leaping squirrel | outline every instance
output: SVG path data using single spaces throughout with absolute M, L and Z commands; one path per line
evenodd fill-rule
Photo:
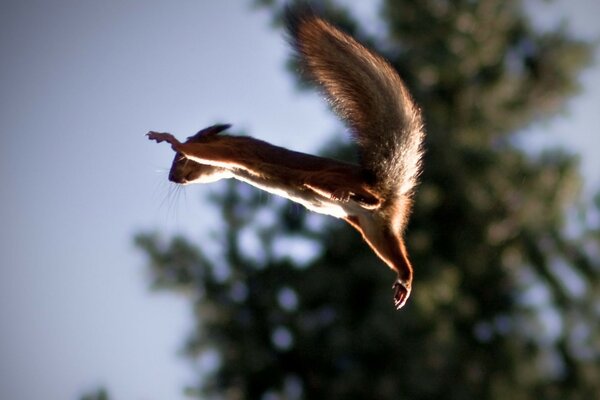
M 393 285 L 395 308 L 400 309 L 409 298 L 413 276 L 413 269 L 408 258 L 403 236 L 412 205 L 411 197 L 420 171 L 424 130 L 420 112 L 394 68 L 381 57 L 309 10 L 296 8 L 287 10 L 286 21 L 291 43 L 302 66 L 311 80 L 318 84 L 337 114 L 346 124 L 358 147 L 360 164 L 356 165 L 331 159 L 288 150 L 251 137 L 232 136 L 219 134 L 231 125 L 215 125 L 202 130 L 182 143 L 168 133 L 148 132 L 148 139 L 171 144 L 176 153 L 168 178 L 177 184 L 206 183 L 225 178 L 234 178 L 248 183 L 258 188 L 294 201 L 313 211 L 343 219 L 359 231 L 373 250 L 398 276 Z

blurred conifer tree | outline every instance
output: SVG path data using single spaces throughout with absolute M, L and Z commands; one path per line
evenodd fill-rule
M 360 30 L 351 13 L 332 1 L 326 3 L 327 16 L 387 58 L 397 68 L 424 111 L 427 133 L 425 168 L 407 235 L 409 253 L 415 267 L 414 293 L 405 308 L 396 313 L 391 301 L 393 275 L 350 227 L 334 219 L 313 215 L 296 205 L 263 194 L 248 186 L 228 182 L 212 201 L 221 214 L 223 225 L 209 243 L 151 233 L 138 234 L 135 242 L 146 253 L 156 289 L 184 292 L 191 300 L 197 321 L 184 350 L 199 366 L 197 387 L 188 388 L 189 394 L 208 399 L 542 399 L 588 399 L 600 397 L 600 334 L 598 330 L 600 288 L 599 201 L 592 207 L 581 207 L 576 157 L 557 149 L 530 155 L 519 146 L 530 124 L 559 112 L 568 98 L 577 91 L 577 74 L 590 58 L 591 45 L 573 38 L 563 29 L 541 32 L 534 29 L 518 0 L 388 0 L 381 3 L 382 28 L 375 37 Z M 353 149 L 335 142 L 328 154 L 345 159 Z M 258 1 L 271 9 L 276 20 L 282 11 L 277 1 Z

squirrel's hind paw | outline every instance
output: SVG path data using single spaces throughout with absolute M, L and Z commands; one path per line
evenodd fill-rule
M 398 279 L 393 285 L 394 293 L 394 307 L 398 310 L 404 306 L 407 300 L 410 295 L 411 290 L 410 285 Z

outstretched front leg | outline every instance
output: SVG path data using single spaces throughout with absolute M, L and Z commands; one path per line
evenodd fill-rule
M 232 137 L 221 137 L 216 140 L 210 140 L 199 142 L 189 142 L 181 143 L 172 135 L 168 133 L 161 133 L 151 131 L 147 135 L 150 140 L 154 140 L 158 143 L 165 141 L 171 144 L 172 149 L 183 155 L 187 158 L 200 164 L 225 168 L 227 169 L 236 168 L 244 170 L 254 170 L 256 161 L 252 159 L 246 159 L 243 154 L 245 149 L 236 143 Z
M 171 145 L 174 150 L 179 150 L 175 147 L 182 145 L 181 144 L 172 134 L 168 133 L 162 133 L 158 132 L 150 131 L 147 135 L 150 140 L 154 140 L 158 143 L 165 141 L 171 144 Z

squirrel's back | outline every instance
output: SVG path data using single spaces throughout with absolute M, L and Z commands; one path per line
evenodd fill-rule
M 384 199 L 401 195 L 409 195 L 416 183 L 419 172 L 424 132 L 420 112 L 394 68 L 380 56 L 369 50 L 351 37 L 317 16 L 307 7 L 295 7 L 287 10 L 286 19 L 291 42 L 296 50 L 300 64 L 307 76 L 321 87 L 335 112 L 345 121 L 358 145 L 360 164 L 372 178 L 377 189 Z

